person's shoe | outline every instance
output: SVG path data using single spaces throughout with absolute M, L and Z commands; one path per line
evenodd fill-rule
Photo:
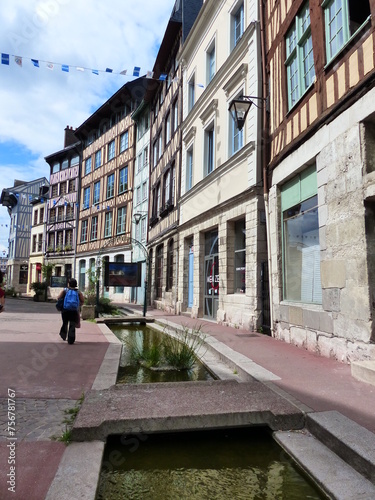
M 64 335 L 61 331 L 60 334 L 59 334 L 63 341 L 66 341 L 66 334 Z
M 75 340 L 75 337 L 68 336 L 68 344 L 74 344 Z

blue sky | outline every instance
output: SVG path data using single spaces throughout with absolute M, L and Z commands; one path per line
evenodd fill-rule
M 175 0 L 113 0 L 106 2 L 94 0 L 13 0 L 0 9 L 0 53 L 9 55 L 9 65 L 0 64 L 0 190 L 13 186 L 14 179 L 29 181 L 45 176 L 49 178 L 49 170 L 44 157 L 63 148 L 64 130 L 67 125 L 77 127 L 125 83 L 131 80 L 134 66 L 140 66 L 142 75 L 153 68 L 158 49 L 166 28 Z M 0 255 L 8 248 L 9 216 L 5 207 L 0 206 Z M 15 63 L 16 55 L 22 59 L 22 65 Z M 69 72 L 62 71 L 62 65 L 69 65 Z M 39 60 L 39 68 L 34 65 L 30 59 Z M 99 69 L 99 75 L 92 74 L 92 69 Z M 114 73 L 105 73 L 106 68 L 112 68 Z M 53 69 L 48 68 L 47 63 L 53 63 Z M 127 75 L 118 74 L 127 69 Z

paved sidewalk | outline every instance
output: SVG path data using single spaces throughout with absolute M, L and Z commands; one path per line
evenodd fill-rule
M 61 321 L 53 303 L 37 303 L 24 299 L 7 299 L 5 312 L 0 315 L 0 424 L 0 500 L 43 500 L 56 474 L 66 448 L 64 444 L 50 438 L 54 435 L 61 435 L 64 430 L 65 409 L 74 407 L 81 394 L 91 389 L 107 353 L 111 351 L 109 342 L 98 324 L 82 321 L 82 328 L 77 331 L 77 342 L 71 346 L 61 340 L 58 334 Z M 315 411 L 337 410 L 375 433 L 375 387 L 355 380 L 351 377 L 350 366 L 317 356 L 264 335 L 222 326 L 212 322 L 168 314 L 151 308 L 146 315 L 161 321 L 167 321 L 192 327 L 201 324 L 203 331 L 232 349 L 234 356 L 240 353 L 275 375 L 274 380 L 268 383 L 291 399 L 295 399 Z M 15 414 L 15 436 L 11 436 L 8 423 Z M 8 492 L 11 482 L 15 471 L 16 493 Z M 69 477 L 65 486 L 69 496 Z M 142 308 L 132 307 L 139 315 Z M 15 412 L 12 408 L 12 399 L 16 401 Z M 12 470 L 14 457 L 16 470 Z M 111 363 L 111 355 L 106 360 Z
M 109 344 L 96 323 L 82 322 L 82 327 L 77 330 L 77 339 L 75 345 L 69 345 L 58 336 L 61 323 L 61 316 L 52 303 L 38 303 L 25 299 L 7 299 L 5 311 L 0 315 L 0 374 L 0 500 L 44 500 L 66 448 L 64 443 L 53 440 L 51 436 L 61 436 L 65 429 L 64 420 L 67 416 L 64 410 L 74 407 L 83 393 L 90 390 L 96 377 Z M 7 489 L 13 486 L 12 479 L 15 479 L 15 493 Z M 14 420 L 15 426 L 9 425 Z
M 357 380 L 352 377 L 350 365 L 316 355 L 290 344 L 275 339 L 265 335 L 219 325 L 215 322 L 174 315 L 155 309 L 150 309 L 146 314 L 158 320 L 164 320 L 193 328 L 200 325 L 203 332 L 212 336 L 236 352 L 240 353 L 276 375 L 280 379 L 272 381 L 273 384 L 313 410 L 318 411 L 336 410 L 358 423 L 362 426 L 375 433 L 375 386 Z M 140 312 L 142 307 L 136 306 L 130 306 L 135 311 Z

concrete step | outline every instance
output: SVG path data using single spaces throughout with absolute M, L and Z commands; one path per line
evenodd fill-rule
M 273 434 L 274 438 L 287 454 L 284 458 L 288 459 L 291 457 L 318 486 L 331 498 L 338 500 L 367 500 L 375 498 L 375 485 L 370 482 L 311 434 L 306 430 L 301 431 L 278 431 Z
M 375 360 L 368 360 L 366 361 L 357 361 L 351 363 L 351 372 L 352 376 L 356 379 L 370 384 L 375 386 Z
M 306 415 L 306 428 L 311 433 L 337 455 L 362 475 L 375 484 L 375 434 L 349 419 L 337 411 L 328 411 L 326 412 L 311 413 Z

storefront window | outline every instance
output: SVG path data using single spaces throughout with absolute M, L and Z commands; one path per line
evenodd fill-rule
M 310 169 L 288 183 L 282 191 L 283 225 L 283 270 L 284 300 L 321 304 L 322 298 L 320 267 L 319 221 L 318 216 L 318 199 L 317 194 L 307 197 L 311 193 L 316 190 L 316 171 Z

